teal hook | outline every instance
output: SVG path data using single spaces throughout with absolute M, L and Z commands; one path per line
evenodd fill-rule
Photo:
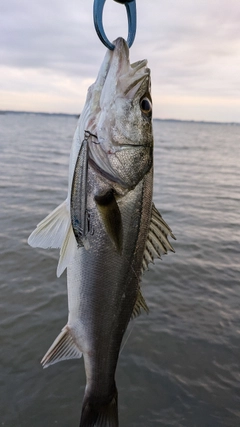
M 103 28 L 102 18 L 104 5 L 106 0 L 94 0 L 93 13 L 94 22 L 95 28 L 99 38 L 102 42 L 108 49 L 113 50 L 115 46 L 111 43 L 107 37 Z M 128 20 L 128 34 L 127 43 L 130 49 L 134 41 L 136 33 L 137 18 L 136 15 L 136 0 L 113 0 L 119 3 L 124 4 L 126 8 Z

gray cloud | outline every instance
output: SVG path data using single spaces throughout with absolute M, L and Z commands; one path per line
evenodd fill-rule
M 138 24 L 136 40 L 131 50 L 131 57 L 133 61 L 147 56 L 153 77 L 153 87 L 166 94 L 224 97 L 240 97 L 240 2 L 236 0 L 203 0 L 199 2 L 191 0 L 136 0 L 138 13 Z M 21 0 L 2 0 L 0 20 L 0 48 L 1 66 L 24 71 L 25 69 L 44 70 L 73 79 L 95 78 L 105 51 L 95 32 L 92 17 L 93 0 L 87 0 L 80 2 L 76 0 Z M 105 27 L 110 40 L 120 35 L 125 36 L 127 24 L 124 6 L 108 0 L 105 6 Z M 0 81 L 1 87 L 7 86 L 7 75 L 6 82 Z
M 16 1 L 12 0 L 8 0 L 8 5 L 1 16 L 0 34 L 1 44 L 1 64 L 19 67 L 43 67 L 58 68 L 67 66 L 67 70 L 71 69 L 71 64 L 74 69 L 75 63 L 79 63 L 80 51 L 83 56 L 85 62 L 89 59 L 85 36 L 89 27 L 87 20 L 78 23 L 74 18 L 64 13 L 66 9 L 59 7 L 64 3 L 60 2 L 57 8 L 57 2 L 51 0 L 48 2 L 43 0 L 25 4 L 20 8 Z

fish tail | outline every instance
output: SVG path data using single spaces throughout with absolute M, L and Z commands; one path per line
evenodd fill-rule
M 111 394 L 108 398 L 104 399 L 95 396 L 89 395 L 85 395 L 83 403 L 81 418 L 79 427 L 119 427 L 118 418 L 118 395 L 116 386 L 114 385 L 115 389 L 113 394 Z

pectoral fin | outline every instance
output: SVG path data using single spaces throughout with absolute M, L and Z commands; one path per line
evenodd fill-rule
M 36 228 L 31 234 L 28 239 L 29 246 L 47 249 L 45 248 L 60 248 L 62 245 L 67 234 L 70 223 L 70 216 L 67 201 L 65 201 L 60 205 L 39 223 Z
M 60 277 L 60 276 L 68 265 L 71 259 L 74 248 L 76 244 L 73 233 L 71 225 L 69 209 L 67 199 L 38 224 L 36 229 L 32 232 L 28 239 L 29 246 L 36 247 L 47 249 L 48 248 L 60 248 L 60 256 L 58 265 L 57 270 L 57 276 Z
M 118 205 L 115 198 L 113 190 L 111 190 L 103 195 L 95 196 L 95 200 L 97 205 L 98 210 L 100 214 L 107 233 L 115 246 L 118 252 L 120 253 L 122 252 L 123 238 L 123 231 L 121 213 Z

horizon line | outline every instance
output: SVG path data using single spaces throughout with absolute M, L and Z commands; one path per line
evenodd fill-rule
M 187 122 L 192 123 L 213 124 L 217 124 L 236 125 L 240 125 L 240 122 L 229 121 L 229 122 L 206 120 L 185 119 L 165 118 L 161 118 L 155 117 L 154 116 L 153 121 L 157 121 L 178 122 Z M 48 112 L 44 112 L 38 111 L 40 112 L 30 111 L 6 110 L 0 110 L 0 115 L 9 114 L 33 114 L 51 116 L 70 116 L 78 118 L 80 117 L 80 114 L 74 113 Z

